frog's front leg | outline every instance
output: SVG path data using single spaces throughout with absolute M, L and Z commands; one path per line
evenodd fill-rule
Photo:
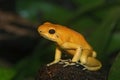
M 55 57 L 54 61 L 46 65 L 48 66 L 58 63 L 61 59 L 61 52 L 59 48 L 57 46 L 55 53 Z

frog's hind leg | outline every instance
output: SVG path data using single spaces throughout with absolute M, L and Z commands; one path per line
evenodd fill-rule
M 97 55 L 96 51 L 93 51 L 92 54 L 93 57 L 96 57 Z
M 88 57 L 92 57 L 93 55 L 92 51 L 87 49 L 83 49 L 82 52 L 81 56 L 80 57 L 80 61 L 82 65 L 83 63 L 83 65 L 87 63 L 88 62 L 87 58 L 88 60 Z
M 96 57 L 96 53 L 86 49 L 85 48 L 82 52 L 80 59 L 81 64 L 80 62 L 80 64 L 84 66 L 86 70 L 87 69 L 93 71 L 100 69 L 102 65 L 101 65 L 100 61 L 99 61 L 94 57 Z
M 87 70 L 94 71 L 98 70 L 102 67 L 102 63 L 101 65 L 100 60 L 99 62 L 96 58 L 92 57 L 88 57 L 87 62 L 88 63 L 82 65 L 86 68 L 83 69 L 89 69 Z

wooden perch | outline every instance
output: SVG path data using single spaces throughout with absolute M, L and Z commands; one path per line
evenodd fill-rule
M 80 65 L 76 64 L 77 65 L 71 65 L 64 67 L 63 68 L 64 64 L 60 64 L 58 63 L 50 66 L 44 66 L 40 69 L 38 74 L 36 80 L 106 80 L 106 75 L 107 77 L 105 70 L 101 69 L 97 71 L 93 71 L 83 70 L 84 67 Z

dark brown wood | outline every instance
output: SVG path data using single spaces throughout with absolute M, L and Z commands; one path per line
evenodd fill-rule
M 36 80 L 106 80 L 106 75 L 107 77 L 106 71 L 103 69 L 101 69 L 97 71 L 93 71 L 83 70 L 84 67 L 80 65 L 76 64 L 77 65 L 71 65 L 64 67 L 63 68 L 64 64 L 60 64 L 59 63 L 49 66 L 44 66 L 40 69 L 38 74 Z

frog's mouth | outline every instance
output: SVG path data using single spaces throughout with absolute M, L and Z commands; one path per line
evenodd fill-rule
M 56 42 L 56 39 L 48 37 L 49 36 L 41 33 L 40 35 L 46 39 L 47 39 L 51 41 Z

